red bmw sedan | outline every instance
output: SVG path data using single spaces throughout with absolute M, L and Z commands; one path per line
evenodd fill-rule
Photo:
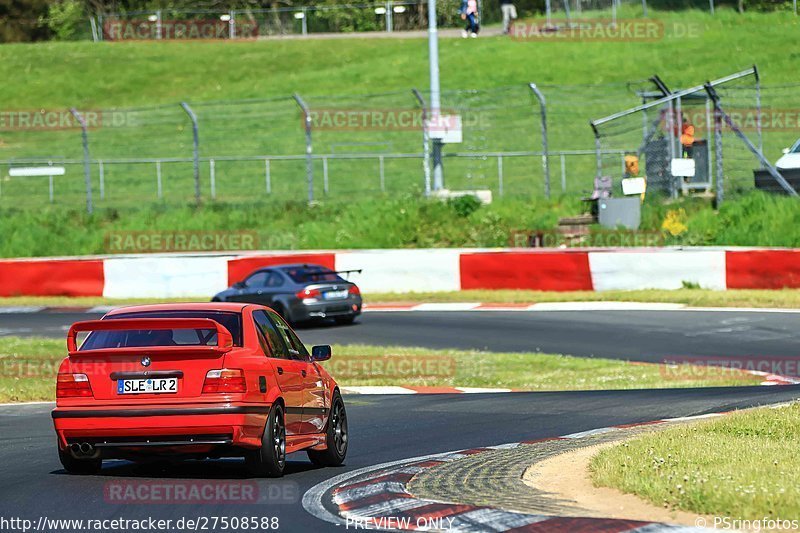
M 61 363 L 57 378 L 57 406 L 52 415 L 58 439 L 58 454 L 66 471 L 81 474 L 99 472 L 104 458 L 144 459 L 178 457 L 195 459 L 243 456 L 252 475 L 274 477 L 283 475 L 287 453 L 305 450 L 313 463 L 332 467 L 344 462 L 348 441 L 347 413 L 336 382 L 319 363 L 331 357 L 330 345 L 314 346 L 310 354 L 290 326 L 274 311 L 261 305 L 234 303 L 138 305 L 113 310 L 99 320 L 74 323 L 67 335 L 68 357 Z

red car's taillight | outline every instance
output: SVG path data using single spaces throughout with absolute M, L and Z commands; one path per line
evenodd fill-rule
M 318 289 L 304 289 L 296 293 L 296 297 L 302 300 L 306 300 L 315 301 L 321 298 L 321 291 Z
M 360 290 L 356 285 L 352 285 L 349 289 L 348 291 L 350 295 L 354 295 L 356 296 L 361 294 L 360 291 Z
M 207 374 L 203 386 L 202 393 L 241 393 L 246 392 L 246 383 L 243 369 L 221 369 L 219 370 L 210 370 Z
M 76 374 L 58 374 L 57 379 L 56 398 L 92 397 L 93 395 L 91 387 L 88 378 L 85 374 L 80 373 Z

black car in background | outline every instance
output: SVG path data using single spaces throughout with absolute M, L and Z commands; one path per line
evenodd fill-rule
M 309 264 L 287 264 L 261 268 L 251 273 L 246 279 L 215 295 L 211 301 L 256 303 L 269 306 L 291 323 L 297 323 L 320 319 L 332 319 L 339 324 L 350 324 L 361 313 L 362 301 L 359 287 L 339 275 L 361 271 L 334 271 L 321 265 Z

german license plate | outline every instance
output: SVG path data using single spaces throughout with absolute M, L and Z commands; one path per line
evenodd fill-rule
M 145 379 L 123 379 L 117 380 L 117 390 L 118 394 L 156 394 L 177 393 L 178 378 L 147 378 Z
M 341 299 L 346 298 L 348 294 L 348 290 L 341 290 L 337 291 L 328 291 L 323 293 L 323 298 L 328 300 L 333 299 Z

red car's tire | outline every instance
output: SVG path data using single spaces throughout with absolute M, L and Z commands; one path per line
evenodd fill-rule
M 262 446 L 256 450 L 248 451 L 245 457 L 246 466 L 251 474 L 258 477 L 281 477 L 284 471 L 286 456 L 285 450 L 286 446 L 286 434 L 283 407 L 279 404 L 274 404 L 269 415 L 262 439 Z
M 308 450 L 307 454 L 312 463 L 321 466 L 338 466 L 342 464 L 346 455 L 348 443 L 348 434 L 347 417 L 344 403 L 338 391 L 336 391 L 333 396 L 327 430 L 327 448 L 324 450 Z
M 102 467 L 102 459 L 98 458 L 86 459 L 77 459 L 73 457 L 69 450 L 62 450 L 59 448 L 58 452 L 60 461 L 65 470 L 70 474 L 87 475 L 98 473 Z

